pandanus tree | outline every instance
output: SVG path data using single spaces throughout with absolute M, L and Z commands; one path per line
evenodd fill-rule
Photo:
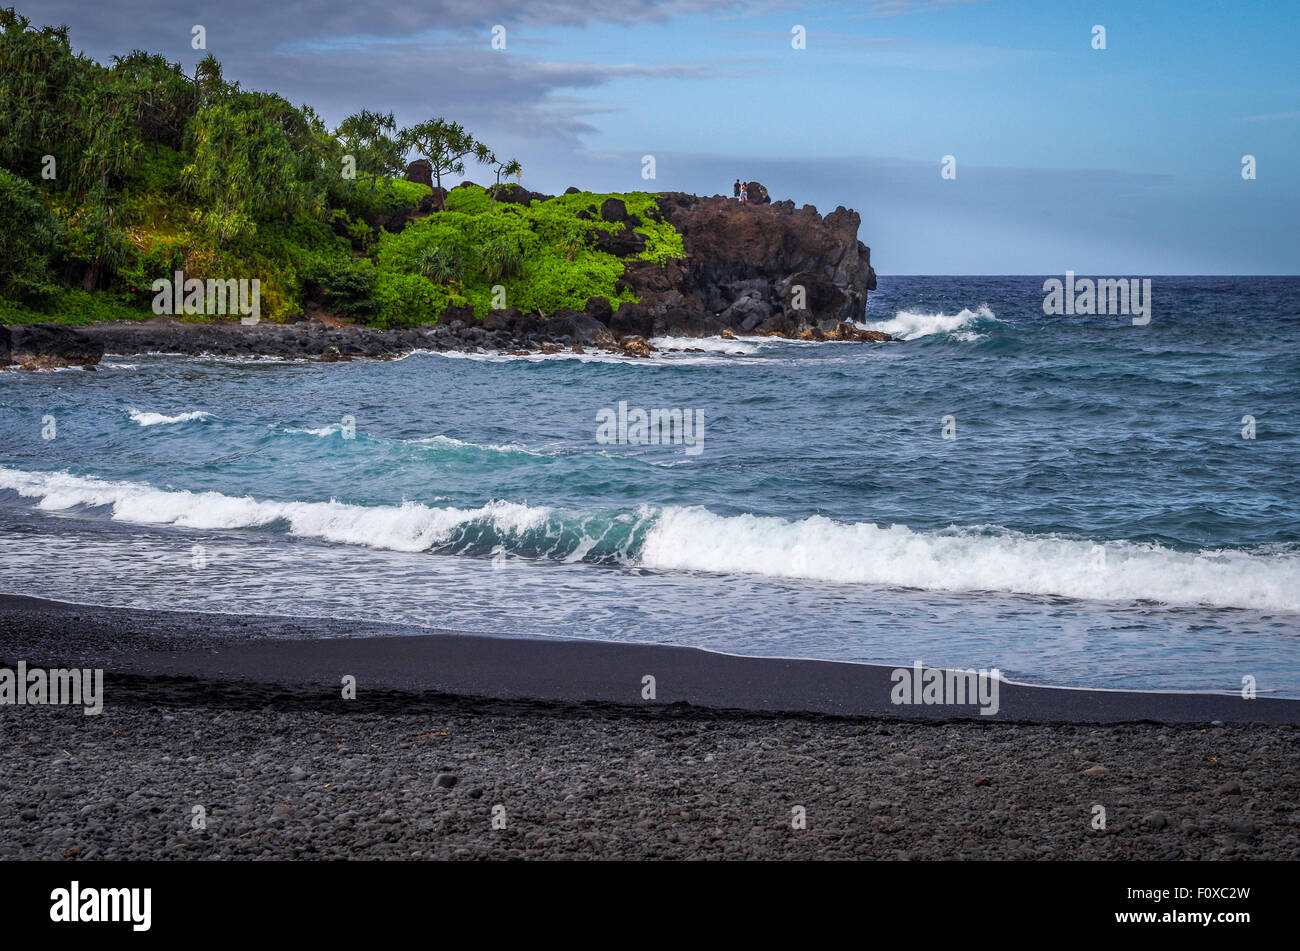
M 522 167 L 517 159 L 501 160 L 484 145 L 479 144 L 474 152 L 479 162 L 493 167 L 495 171 L 495 185 L 490 191 L 490 214 L 495 208 L 495 200 L 501 187 L 501 177 L 509 177 L 522 178 Z
M 404 167 L 404 150 L 396 131 L 396 123 L 393 113 L 381 114 L 364 109 L 345 118 L 335 133 L 347 153 L 354 158 L 356 170 L 369 177 L 372 191 L 376 189 L 379 179 L 400 173 Z
M 441 179 L 444 174 L 464 174 L 464 158 L 473 155 L 478 158 L 480 146 L 460 124 L 438 118 L 425 121 L 402 131 L 400 139 L 405 151 L 413 149 L 429 162 L 441 210 L 445 210 L 445 194 L 442 190 Z

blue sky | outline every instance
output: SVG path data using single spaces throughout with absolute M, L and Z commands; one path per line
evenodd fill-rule
M 23 12 L 42 22 L 68 22 L 74 42 L 99 59 L 140 45 L 192 64 L 188 24 L 202 23 L 228 77 L 311 104 L 331 122 L 360 107 L 396 110 L 400 122 L 446 114 L 525 165 L 524 185 L 552 193 L 566 187 L 721 192 L 738 176 L 763 181 L 775 196 L 827 210 L 841 204 L 857 209 L 881 274 L 1038 274 L 1299 273 L 1300 3 L 1118 2 L 939 0 L 803 4 L 722 0 L 536 0 L 525 2 L 308 0 L 289 11 L 248 0 L 201 4 L 178 0 L 52 0 Z M 491 25 L 506 26 L 506 51 L 490 49 Z M 641 156 L 656 156 L 657 179 L 641 180 Z M 1241 179 L 1244 154 L 1256 156 L 1258 178 Z M 791 27 L 807 29 L 807 49 L 791 49 Z M 956 180 L 939 176 L 943 155 L 956 157 Z M 1106 27 L 1106 50 L 1092 49 L 1092 26 Z

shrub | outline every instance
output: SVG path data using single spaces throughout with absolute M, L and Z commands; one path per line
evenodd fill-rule
M 39 304 L 49 300 L 60 291 L 51 276 L 51 258 L 58 248 L 63 231 L 58 219 L 42 200 L 40 193 L 32 184 L 4 169 L 0 169 L 0 295 L 21 302 Z
M 452 297 L 447 290 L 418 275 L 386 272 L 380 271 L 375 285 L 374 296 L 377 312 L 374 323 L 382 327 L 405 327 L 436 322 L 437 318 L 451 301 Z
M 378 273 L 372 261 L 345 256 L 314 258 L 302 272 L 304 291 L 308 297 L 319 300 L 326 309 L 337 315 L 358 320 L 368 320 L 380 310 L 375 295 Z

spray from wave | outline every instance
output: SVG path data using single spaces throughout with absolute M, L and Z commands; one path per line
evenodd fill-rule
M 891 319 L 865 325 L 867 329 L 883 331 L 903 340 L 912 340 L 933 335 L 950 335 L 956 339 L 964 341 L 976 340 L 982 336 L 975 329 L 982 323 L 999 321 L 987 305 L 980 305 L 976 310 L 964 309 L 952 316 L 941 313 L 923 313 L 901 310 Z

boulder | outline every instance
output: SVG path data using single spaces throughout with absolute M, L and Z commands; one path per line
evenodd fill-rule
M 587 299 L 584 309 L 586 315 L 606 325 L 613 313 L 612 306 L 606 297 L 594 296 Z
M 626 222 L 629 218 L 625 203 L 620 199 L 611 197 L 606 199 L 600 206 L 600 216 L 602 220 L 611 223 L 617 223 Z
M 771 199 L 767 190 L 762 184 L 755 181 L 746 183 L 747 204 L 759 205 L 770 204 Z
M 426 159 L 419 159 L 408 164 L 405 175 L 406 180 L 425 185 L 433 189 L 432 166 Z
M 610 337 L 609 328 L 601 321 L 588 314 L 565 309 L 559 312 L 547 322 L 547 330 L 554 336 L 566 335 L 579 344 L 592 345 Z
M 521 312 L 517 308 L 507 307 L 508 308 L 490 310 L 480 323 L 485 330 L 492 331 L 511 331 L 516 327 L 521 316 Z
M 629 335 L 654 336 L 654 315 L 646 311 L 645 303 L 631 302 L 620 305 L 618 309 L 614 311 L 608 323 L 609 329 L 615 334 L 619 336 Z
M 630 335 L 620 339 L 618 345 L 620 351 L 628 355 L 642 357 L 648 357 L 656 349 L 646 340 L 642 336 Z
M 588 232 L 586 237 L 587 243 L 599 251 L 609 253 L 619 257 L 629 257 L 640 254 L 645 250 L 646 240 L 643 235 L 629 229 L 625 228 L 616 232 Z
M 554 196 L 528 190 L 516 183 L 510 183 L 499 186 L 496 191 L 496 201 L 502 203 L 519 204 L 527 206 L 536 201 L 540 202 L 549 200 Z

